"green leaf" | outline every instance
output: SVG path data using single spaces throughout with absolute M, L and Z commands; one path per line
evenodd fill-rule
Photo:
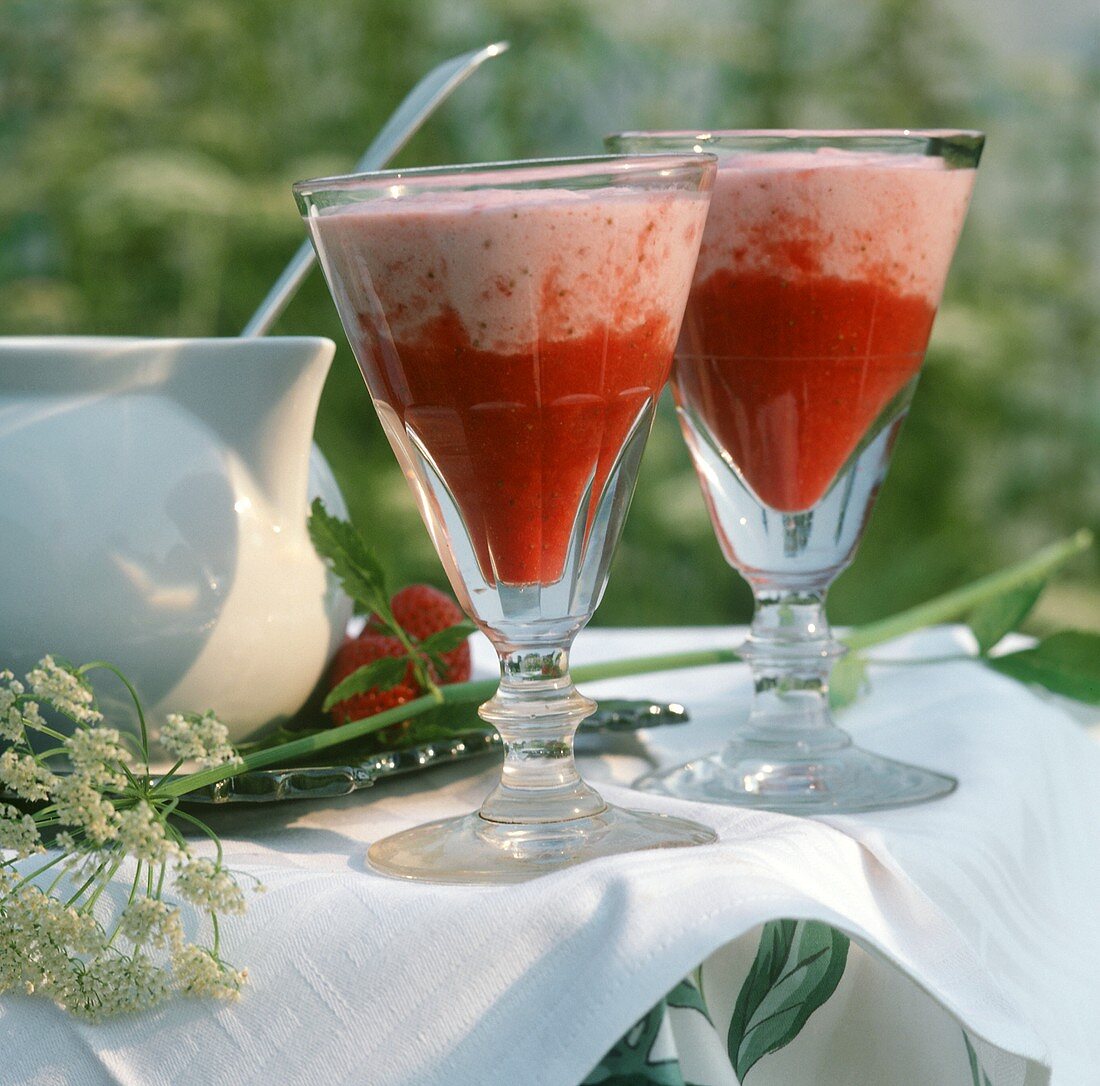
M 993 597 L 976 607 L 967 618 L 967 622 L 976 637 L 981 654 L 986 654 L 1006 635 L 1016 629 L 1032 610 L 1047 584 L 1047 580 L 1043 578 L 1025 584 Z
M 997 671 L 1025 683 L 1035 683 L 1059 694 L 1089 703 L 1100 704 L 1100 633 L 1070 630 L 1054 634 L 1028 649 L 987 659 L 987 663 Z
M 685 1086 L 678 1059 L 653 1059 L 651 1053 L 667 1014 L 666 1001 L 662 1000 L 640 1020 L 608 1051 L 600 1062 L 585 1079 L 581 1086 Z
M 793 1041 L 814 1011 L 824 1004 L 834 992 L 844 972 L 849 944 L 847 936 L 820 922 L 783 920 L 765 924 L 754 962 L 739 993 L 727 1040 L 729 1056 L 739 1080 L 743 1082 L 748 1072 L 762 1057 L 783 1047 Z
M 327 711 L 337 704 L 352 696 L 366 692 L 372 689 L 388 690 L 398 683 L 404 675 L 409 664 L 408 656 L 380 658 L 355 670 L 332 689 L 325 699 L 322 708 Z
M 311 539 L 318 554 L 332 563 L 333 571 L 340 581 L 345 591 L 365 612 L 374 611 L 392 625 L 389 603 L 390 597 L 383 568 L 354 527 L 350 523 L 329 515 L 321 499 L 317 497 L 312 504 L 308 527 Z
M 713 1023 L 701 989 L 689 979 L 685 978 L 668 994 L 665 1001 L 670 1008 L 694 1009 L 702 1014 L 708 1022 Z
M 475 624 L 468 620 L 464 620 L 456 624 L 434 633 L 419 643 L 418 650 L 428 654 L 440 654 L 448 652 L 460 646 L 477 628 Z
M 829 702 L 831 707 L 835 709 L 844 707 L 856 701 L 859 695 L 867 685 L 867 660 L 857 652 L 850 651 L 835 664 L 829 678 Z
M 991 1080 L 981 1067 L 977 1054 L 967 1034 L 963 1030 L 963 1035 L 968 1057 L 969 1064 L 972 1076 L 973 1086 L 992 1086 Z

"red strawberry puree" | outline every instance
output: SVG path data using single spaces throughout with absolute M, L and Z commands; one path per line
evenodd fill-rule
M 918 373 L 976 171 L 946 169 L 938 158 L 832 151 L 729 156 L 721 161 L 673 376 L 678 403 L 697 417 L 761 502 L 781 512 L 803 511 L 817 504 L 883 409 Z
M 589 527 L 612 464 L 643 410 L 666 382 L 706 211 L 706 197 L 685 191 L 647 192 L 610 188 L 586 192 L 485 190 L 378 200 L 313 218 L 345 326 L 363 330 L 355 350 L 372 396 L 399 458 L 416 481 L 408 435 L 436 466 L 454 496 L 486 581 L 512 584 L 551 583 L 560 579 L 578 510 Z M 591 480 L 591 496 L 581 509 Z

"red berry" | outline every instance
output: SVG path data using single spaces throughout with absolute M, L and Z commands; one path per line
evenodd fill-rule
M 462 621 L 464 616 L 453 600 L 439 590 L 427 585 L 413 585 L 398 591 L 389 602 L 396 622 L 417 641 L 422 641 L 432 634 Z M 381 632 L 375 616 L 371 616 L 362 634 L 345 642 L 334 659 L 330 674 L 330 689 L 360 667 L 384 657 L 399 657 L 405 654 L 405 648 L 397 638 Z M 334 723 L 341 724 L 381 712 L 414 699 L 424 692 L 416 681 L 411 662 L 402 679 L 388 690 L 372 689 L 344 700 L 332 708 Z M 463 682 L 470 677 L 470 651 L 468 641 L 464 641 L 460 646 L 442 656 L 447 671 L 441 679 L 434 665 L 429 665 L 429 673 L 435 682 Z

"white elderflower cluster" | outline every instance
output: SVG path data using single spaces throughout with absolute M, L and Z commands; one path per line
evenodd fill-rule
M 209 996 L 225 999 L 237 999 L 247 976 L 247 970 L 236 970 L 222 961 L 206 949 L 195 945 L 188 945 L 172 956 L 173 969 L 177 983 L 182 991 L 193 996 Z
M 15 743 L 25 739 L 25 728 L 40 729 L 45 723 L 40 713 L 39 704 L 25 697 L 25 686 L 15 678 L 10 670 L 2 670 L 0 674 L 0 739 Z
M 32 754 L 18 754 L 11 748 L 0 754 L 0 782 L 11 792 L 22 799 L 32 802 L 47 800 L 59 780 L 48 768 L 39 763 Z
M 86 964 L 85 968 L 77 972 L 70 987 L 59 996 L 58 1002 L 74 1013 L 94 1021 L 124 1013 L 147 1009 L 161 1002 L 172 990 L 172 977 L 168 969 L 155 963 L 151 958 L 138 950 L 131 957 L 116 953 L 102 954 Z
M 24 814 L 14 807 L 6 804 L 0 804 L 0 850 L 10 850 L 16 852 L 18 860 L 44 851 L 39 830 L 32 816 Z
M 244 913 L 246 906 L 243 892 L 231 873 L 215 861 L 205 858 L 186 861 L 176 868 L 175 888 L 182 898 L 201 908 L 213 912 L 230 915 Z
M 161 744 L 182 761 L 194 761 L 204 768 L 230 764 L 239 764 L 241 760 L 229 741 L 228 728 L 209 711 L 202 714 L 169 714 L 159 736 Z
M 131 749 L 145 750 L 144 734 L 139 748 L 120 731 L 103 724 L 86 672 L 102 667 L 115 672 L 138 701 L 128 682 L 108 663 L 72 668 L 47 655 L 22 683 L 9 671 L 0 671 L 0 786 L 19 801 L 40 805 L 33 815 L 10 803 L 0 803 L 0 993 L 12 990 L 43 995 L 75 1015 L 93 1020 L 152 1007 L 173 993 L 236 999 L 247 975 L 221 960 L 219 914 L 243 914 L 246 900 L 233 875 L 218 860 L 195 858 L 170 819 L 177 817 L 218 838 L 189 813 L 176 812 L 178 776 L 153 776 L 147 761 L 136 769 Z M 164 739 L 181 757 L 210 767 L 240 762 L 229 742 L 228 729 L 212 714 L 170 717 Z M 188 942 L 180 909 L 162 900 L 171 863 L 184 909 L 200 909 L 199 926 L 213 933 L 213 947 Z M 44 720 L 39 705 L 52 707 L 75 723 L 75 729 Z M 36 731 L 51 742 L 45 753 L 31 745 L 29 735 Z M 117 878 L 130 888 L 128 896 L 105 893 Z M 50 760 L 60 755 L 67 764 L 55 773 Z
M 39 663 L 38 667 L 27 674 L 27 680 L 35 697 L 54 706 L 58 710 L 78 723 L 86 725 L 97 724 L 102 718 L 102 714 L 95 709 L 93 692 L 84 679 L 73 670 L 55 661 L 52 656 L 47 655 Z
M 140 897 L 128 904 L 120 917 L 120 932 L 136 946 L 148 945 L 157 949 L 168 947 L 174 951 L 181 951 L 184 945 L 184 933 L 178 909 L 173 908 L 159 898 L 149 897 Z
M 120 767 L 130 763 L 131 757 L 125 746 L 121 734 L 115 729 L 101 726 L 78 728 L 66 740 L 64 745 L 75 775 L 81 776 L 85 782 L 94 787 L 120 789 L 125 786 L 126 778 Z
M 159 864 L 179 854 L 179 846 L 168 835 L 164 822 L 144 799 L 133 807 L 118 814 L 116 825 L 118 842 L 129 855 L 150 864 Z
M 118 813 L 113 803 L 98 790 L 94 783 L 76 773 L 57 778 L 52 790 L 52 798 L 55 803 L 59 820 L 70 828 L 82 831 L 84 837 L 93 847 L 100 847 L 118 837 Z

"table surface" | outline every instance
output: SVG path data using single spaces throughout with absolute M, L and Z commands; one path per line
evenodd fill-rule
M 721 1044 L 762 923 L 779 918 L 821 919 L 856 940 L 841 986 L 794 1042 L 754 1067 L 752 1083 L 971 1083 L 969 1044 L 992 1086 L 1100 1083 L 1100 991 L 1100 813 L 1097 798 L 1100 752 L 1063 707 L 971 662 L 873 668 L 871 693 L 843 716 L 858 741 L 881 753 L 952 773 L 962 782 L 955 795 L 921 808 L 809 820 L 670 800 L 626 790 L 642 771 L 721 746 L 732 719 L 746 711 L 751 687 L 741 664 L 673 672 L 591 684 L 586 693 L 681 701 L 692 711 L 690 725 L 604 739 L 600 753 L 582 757 L 582 770 L 613 802 L 685 815 L 716 827 L 721 841 L 703 848 L 610 857 L 512 887 L 457 887 L 402 883 L 365 870 L 368 842 L 426 819 L 465 812 L 478 805 L 497 772 L 492 759 L 442 767 L 339 800 L 212 810 L 232 867 L 259 875 L 270 888 L 223 931 L 228 958 L 251 969 L 247 995 L 233 1006 L 185 1000 L 98 1027 L 77 1023 L 40 998 L 7 997 L 0 1003 L 1 1083 L 97 1084 L 446 1083 L 580 1083 L 613 1043 L 699 963 L 714 1028 L 703 1038 L 697 1019 L 672 1021 L 657 1048 L 678 1056 L 688 1081 L 736 1082 L 704 1067 L 708 1045 Z M 743 630 L 586 630 L 574 654 L 575 663 L 737 643 Z M 891 656 L 938 655 L 966 644 L 960 631 L 927 631 L 888 648 Z M 487 645 L 477 645 L 476 667 L 491 666 Z

